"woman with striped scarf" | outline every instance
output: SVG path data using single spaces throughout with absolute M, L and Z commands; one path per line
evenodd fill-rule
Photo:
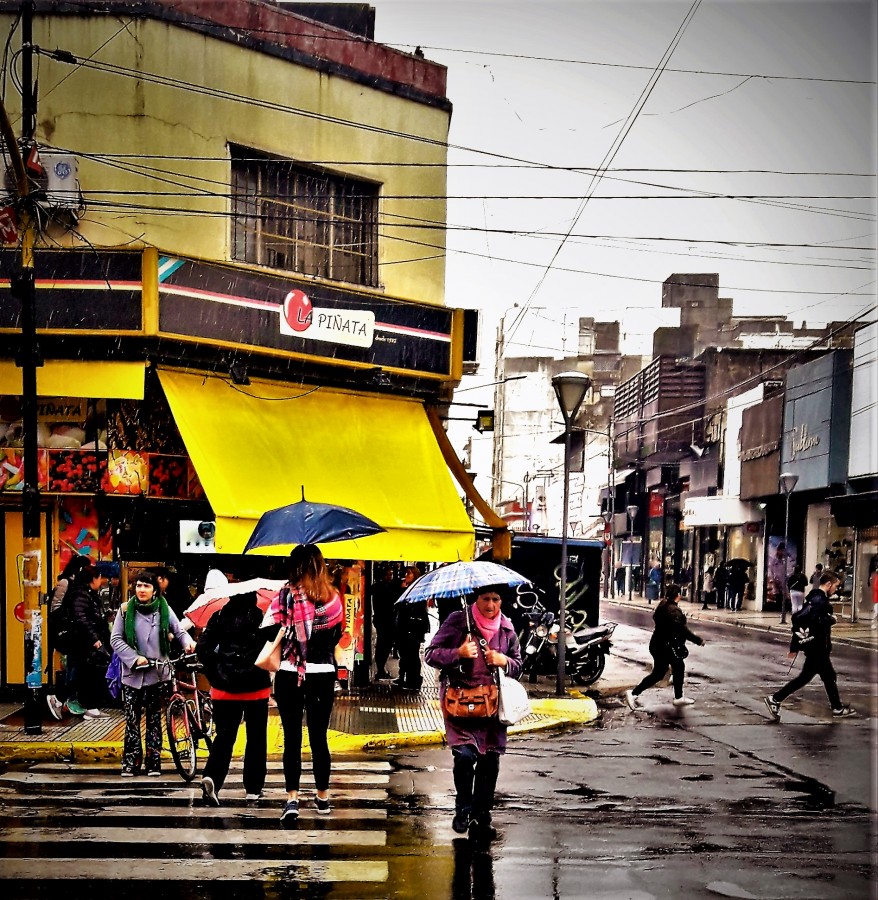
M 288 797 L 280 821 L 287 827 L 295 824 L 299 813 L 299 793 L 302 765 L 302 717 L 306 715 L 316 790 L 315 806 L 319 814 L 328 814 L 331 810 L 329 788 L 331 761 L 327 738 L 327 731 L 334 700 L 337 671 L 334 650 L 342 635 L 343 609 L 341 598 L 330 579 L 323 555 L 316 545 L 296 545 L 290 556 L 290 579 L 270 606 L 263 622 L 263 628 L 278 626 L 284 630 L 281 648 L 281 666 L 275 677 L 275 696 L 284 734 L 283 770 Z

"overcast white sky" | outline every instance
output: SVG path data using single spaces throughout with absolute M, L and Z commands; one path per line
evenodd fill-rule
M 419 44 L 427 57 L 448 66 L 448 95 L 454 105 L 450 143 L 563 169 L 510 167 L 510 162 L 452 148 L 449 154 L 449 197 L 448 212 L 447 303 L 483 309 L 484 348 L 492 345 L 497 319 L 514 304 L 540 307 L 543 322 L 577 314 L 622 320 L 626 351 L 649 352 L 653 328 L 669 320 L 660 311 L 662 282 L 674 272 L 720 272 L 721 295 L 733 298 L 739 315 L 781 314 L 815 323 L 854 316 L 874 303 L 876 224 L 876 3 L 704 0 L 695 11 L 670 60 L 598 185 L 587 170 L 601 166 L 692 6 L 691 2 L 590 2 L 553 0 L 527 3 L 432 0 L 376 0 L 376 40 L 411 51 Z M 531 331 L 533 317 L 516 332 L 516 341 L 544 344 L 547 338 Z M 698 193 L 782 197 L 778 199 L 699 199 Z M 473 382 L 492 380 L 491 360 L 483 353 L 483 370 Z M 753 169 L 772 170 L 771 174 L 735 173 Z M 511 229 L 508 236 L 488 229 Z M 564 199 L 514 199 L 529 196 Z

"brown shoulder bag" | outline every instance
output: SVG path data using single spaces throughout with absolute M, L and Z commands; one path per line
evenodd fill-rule
M 443 702 L 446 714 L 452 718 L 485 718 L 496 717 L 498 712 L 499 698 L 498 687 L 495 681 L 491 683 L 469 687 L 457 686 L 450 683 L 446 686 Z M 480 633 L 478 641 L 479 649 L 483 656 L 486 642 Z M 472 628 L 469 617 L 469 607 L 466 610 L 468 630 L 467 637 L 472 638 Z

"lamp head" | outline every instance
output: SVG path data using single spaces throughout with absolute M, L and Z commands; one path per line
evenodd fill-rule
M 574 419 L 591 385 L 592 381 L 590 377 L 578 371 L 568 371 L 553 376 L 551 380 L 566 426 Z
M 799 480 L 799 475 L 794 473 L 786 472 L 779 475 L 779 485 L 782 492 L 787 495 L 791 494 L 794 490 Z
M 631 504 L 626 507 L 627 513 L 630 519 L 635 519 L 640 508 L 635 504 Z

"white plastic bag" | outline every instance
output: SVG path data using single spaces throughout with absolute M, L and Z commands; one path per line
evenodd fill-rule
M 499 692 L 499 700 L 498 717 L 500 722 L 506 725 L 515 725 L 531 713 L 531 706 L 525 688 L 520 682 L 508 677 L 501 670 L 498 674 Z

